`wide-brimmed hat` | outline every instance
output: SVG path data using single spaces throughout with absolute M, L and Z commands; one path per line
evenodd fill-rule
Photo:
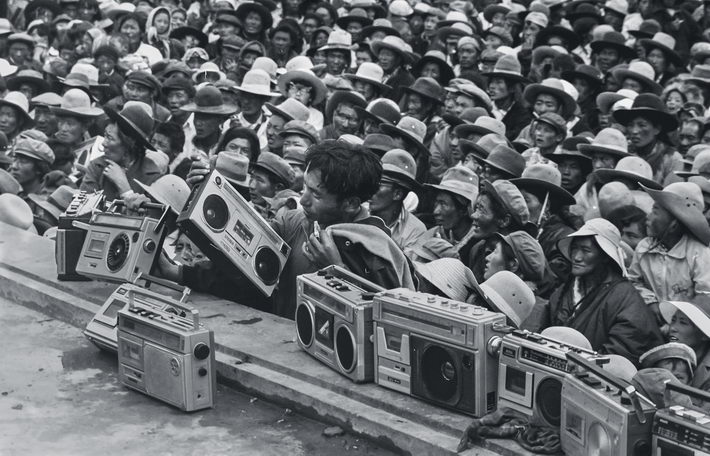
M 185 206 L 188 200 L 190 193 L 190 188 L 184 179 L 172 174 L 167 174 L 154 181 L 150 186 L 146 185 L 138 180 L 134 179 L 135 183 L 143 189 L 144 193 L 159 203 L 169 207 L 174 214 L 179 214 Z
M 522 75 L 521 65 L 516 56 L 514 55 L 504 55 L 498 59 L 492 72 L 484 73 L 481 75 L 489 78 L 498 77 L 511 80 L 522 83 L 530 81 Z
M 626 45 L 626 40 L 622 33 L 614 31 L 609 31 L 603 35 L 601 39 L 595 40 L 590 43 L 590 46 L 593 52 L 598 53 L 605 48 L 612 48 L 618 52 L 622 60 L 626 60 L 636 57 L 636 52 L 631 48 Z
M 655 203 L 660 205 L 664 209 L 669 212 L 699 240 L 706 245 L 710 245 L 710 227 L 703 214 L 704 206 L 704 201 L 701 189 L 698 185 L 690 182 L 676 182 L 668 185 L 662 190 L 655 190 L 642 185 L 641 186 L 651 197 Z
M 62 10 L 58 2 L 51 0 L 34 0 L 29 2 L 28 2 L 24 9 L 25 22 L 29 24 L 32 20 L 34 13 L 40 8 L 42 8 L 52 12 L 53 16 L 61 14 Z
M 474 100 L 476 105 L 484 107 L 488 112 L 491 112 L 493 108 L 493 103 L 488 93 L 474 84 L 460 84 L 456 86 L 455 91 L 459 94 L 461 94 Z M 454 91 L 447 88 L 446 91 Z
M 474 31 L 473 27 L 468 23 L 462 22 L 454 22 L 447 25 L 444 24 L 445 21 L 440 21 L 437 25 L 437 38 L 443 42 L 447 41 L 448 37 L 452 36 L 455 37 L 470 37 L 473 35 Z
M 104 111 L 109 118 L 118 125 L 120 131 L 127 136 L 136 140 L 140 146 L 152 151 L 154 149 L 149 140 L 153 131 L 155 121 L 152 108 L 143 102 L 131 101 L 126 103 L 120 112 L 108 106 L 104 106 Z
M 381 49 L 386 49 L 390 50 L 401 57 L 403 64 L 411 63 L 413 60 L 412 55 L 410 52 L 411 48 L 399 37 L 390 35 L 381 40 L 373 41 L 370 46 L 374 55 L 378 55 Z
M 375 18 L 371 25 L 365 26 L 360 32 L 360 37 L 362 41 L 369 37 L 373 34 L 377 32 L 383 32 L 387 35 L 401 36 L 399 32 L 394 28 L 389 20 L 382 18 Z
M 455 74 L 452 67 L 447 63 L 443 52 L 438 50 L 431 50 L 426 52 L 424 56 L 415 62 L 412 68 L 412 74 L 417 76 L 421 75 L 421 71 L 427 63 L 434 63 L 438 65 L 440 70 L 441 84 L 448 84 L 449 81 L 455 77 Z
M 509 320 L 518 328 L 531 313 L 535 304 L 535 296 L 531 288 L 521 278 L 511 271 L 499 271 L 491 276 L 488 280 L 480 284 L 480 289 L 487 304 L 490 306 L 491 310 L 500 312 L 506 315 Z
M 417 272 L 425 279 L 446 295 L 450 299 L 461 302 L 465 302 L 471 293 L 479 290 L 479 286 L 472 271 L 460 260 L 456 258 L 439 258 L 426 263 L 415 262 L 414 265 Z
M 376 133 L 365 136 L 362 146 L 370 150 L 377 155 L 381 157 L 387 152 L 393 149 L 397 148 L 397 146 L 393 139 L 389 136 L 384 134 Z
M 357 80 L 371 84 L 381 91 L 391 90 L 391 87 L 383 83 L 384 75 L 384 69 L 375 63 L 369 62 L 363 62 L 354 74 L 350 73 L 342 74 L 346 79 Z
M 534 47 L 547 44 L 550 37 L 560 37 L 566 43 L 565 47 L 569 50 L 572 50 L 579 46 L 582 38 L 571 29 L 560 25 L 554 25 L 543 29 L 537 34 L 535 41 Z
M 336 20 L 336 24 L 341 28 L 345 30 L 350 22 L 356 22 L 360 24 L 363 28 L 371 25 L 372 21 L 365 10 L 361 8 L 353 8 L 345 15 L 341 16 Z
M 693 157 L 690 171 L 676 171 L 674 172 L 678 177 L 687 178 L 694 176 L 699 176 L 703 173 L 708 173 L 710 170 L 710 149 L 710 145 L 701 145 L 703 148 Z M 688 153 L 685 158 L 690 158 Z
M 444 93 L 442 88 L 436 80 L 430 77 L 418 77 L 412 85 L 403 87 L 402 88 L 405 93 L 414 93 L 433 101 L 438 104 L 443 104 L 443 95 Z
M 318 51 L 339 50 L 349 51 L 353 49 L 352 38 L 351 34 L 346 31 L 342 30 L 334 30 L 328 35 L 328 39 L 326 44 L 318 49 Z
M 594 66 L 583 64 L 578 64 L 574 70 L 565 71 L 560 74 L 562 78 L 572 83 L 577 78 L 583 79 L 590 83 L 594 91 L 601 87 L 604 81 L 602 72 Z
M 282 95 L 287 97 L 289 83 L 294 82 L 302 82 L 312 87 L 314 92 L 313 95 L 312 105 L 318 105 L 327 97 L 327 89 L 323 81 L 314 74 L 311 70 L 303 69 L 299 69 L 297 70 L 287 70 L 287 72 L 279 76 L 277 85 Z
M 22 84 L 34 84 L 37 88 L 39 93 L 45 92 L 49 90 L 49 85 L 43 78 L 41 73 L 35 70 L 25 69 L 18 72 L 13 76 L 9 77 L 6 82 L 7 89 L 13 91 L 18 91 Z
M 405 116 L 400 119 L 396 126 L 388 124 L 381 124 L 380 128 L 384 134 L 396 135 L 403 137 L 423 153 L 427 153 L 428 150 L 424 144 L 424 139 L 426 134 L 427 128 L 425 124 L 417 119 L 409 116 Z
M 416 162 L 410 153 L 402 149 L 392 149 L 384 154 L 381 159 L 383 169 L 382 176 L 383 180 L 393 181 L 414 192 L 420 188 L 420 184 L 416 180 L 417 167 Z
M 439 184 L 425 184 L 425 186 L 439 190 L 459 195 L 474 204 L 478 196 L 479 181 L 477 175 L 470 168 L 459 165 L 457 165 L 448 169 L 444 174 Z
M 356 107 L 366 108 L 367 102 L 363 96 L 355 91 L 339 90 L 335 90 L 326 103 L 325 115 L 326 123 L 331 122 L 333 113 L 339 104 L 346 102 Z
M 204 48 L 208 45 L 208 39 L 207 35 L 200 30 L 196 28 L 187 26 L 183 26 L 173 29 L 170 34 L 169 37 L 174 39 L 181 40 L 187 36 L 191 36 L 195 37 L 198 41 L 199 47 Z
M 564 48 L 557 46 L 540 45 L 532 48 L 532 63 L 535 65 L 540 65 L 543 60 L 547 58 L 551 58 L 553 59 L 567 52 Z
M 622 104 L 616 105 L 620 100 L 630 99 L 632 103 L 633 101 L 638 95 L 638 93 L 629 89 L 621 89 L 616 92 L 603 92 L 598 95 L 597 94 L 596 103 L 599 110 L 602 114 L 608 114 L 620 106 Z
M 625 16 L 628 14 L 628 10 L 629 6 L 627 0 L 607 0 L 604 4 L 604 9 L 605 13 L 610 12 L 616 13 L 621 16 Z
M 494 148 L 483 162 L 484 163 L 500 171 L 502 171 L 513 178 L 517 177 L 521 177 L 526 165 L 524 157 L 512 148 L 504 145 L 499 145 Z
M 65 185 L 61 185 L 48 196 L 46 197 L 35 194 L 28 195 L 28 198 L 50 215 L 56 220 L 68 207 L 73 199 L 74 195 L 80 191 L 78 189 Z
M 648 90 L 657 95 L 661 94 L 663 90 L 663 87 L 655 81 L 655 72 L 652 66 L 646 62 L 642 61 L 634 61 L 629 64 L 627 68 L 618 68 L 612 71 L 614 77 L 621 85 L 625 79 L 632 79 L 637 81 L 643 85 Z
M 482 191 L 486 194 L 496 203 L 504 209 L 520 227 L 524 227 L 529 221 L 529 210 L 526 202 L 520 190 L 510 181 L 504 179 L 500 179 L 493 182 L 486 180 L 483 181 L 483 187 Z
M 654 19 L 647 19 L 642 21 L 639 25 L 637 30 L 628 30 L 628 34 L 638 39 L 645 38 L 651 38 L 657 33 L 662 30 L 660 23 Z
M 636 156 L 625 157 L 618 161 L 614 169 L 601 169 L 595 170 L 593 174 L 597 176 L 600 182 L 605 183 L 621 179 L 632 182 L 635 184 L 642 184 L 650 189 L 661 190 L 662 186 L 653 180 L 653 170 L 646 160 Z
M 90 88 L 105 89 L 109 87 L 109 84 L 99 83 L 99 71 L 97 67 L 91 64 L 83 62 L 78 62 L 72 66 L 70 74 L 77 74 L 84 75 L 88 80 Z
M 268 30 L 273 24 L 273 19 L 271 14 L 269 10 L 263 4 L 249 1 L 240 4 L 236 10 L 236 15 L 244 20 L 250 12 L 254 12 L 258 14 L 261 18 L 262 24 L 262 30 Z
M 475 142 L 467 139 L 460 139 L 458 147 L 464 156 L 472 154 L 475 159 L 483 163 L 487 158 L 492 150 L 501 145 L 506 147 L 510 145 L 508 141 L 504 136 L 494 133 L 489 133 L 484 135 Z
M 33 223 L 33 214 L 29 205 L 20 197 L 14 194 L 9 193 L 0 194 L 0 222 L 8 224 L 26 231 L 30 231 L 34 228 Z
M 227 116 L 235 113 L 237 109 L 235 106 L 225 103 L 222 93 L 216 86 L 206 85 L 197 91 L 194 98 L 194 101 L 179 108 L 183 111 L 187 112 L 207 114 Z
M 662 316 L 665 321 L 670 324 L 675 313 L 679 311 L 686 315 L 688 318 L 705 336 L 710 337 L 710 301 L 703 295 L 696 295 L 692 302 L 678 301 L 662 301 L 659 305 L 659 309 Z
M 570 261 L 572 260 L 570 250 L 572 242 L 576 237 L 585 237 L 589 236 L 593 237 L 601 250 L 618 265 L 623 275 L 626 276 L 626 270 L 624 260 L 624 254 L 621 246 L 621 236 L 618 229 L 612 223 L 605 219 L 599 218 L 594 218 L 589 220 L 577 231 L 558 241 L 557 246 L 561 253 Z
M 267 72 L 261 69 L 252 69 L 247 72 L 243 78 L 242 83 L 234 88 L 234 89 L 238 91 L 269 98 L 282 95 L 271 91 L 271 77 Z
M 215 12 L 215 16 L 214 21 L 215 24 L 221 22 L 231 24 L 241 29 L 243 26 L 243 22 L 237 14 L 235 10 L 231 9 L 220 9 Z
M 280 116 L 287 122 L 291 120 L 297 120 L 304 121 L 308 120 L 310 113 L 309 109 L 299 101 L 293 98 L 288 98 L 278 105 L 274 105 L 270 103 L 265 103 L 266 108 L 273 114 Z
M 669 132 L 675 130 L 678 126 L 678 122 L 677 117 L 669 113 L 665 104 L 658 95 L 644 93 L 635 98 L 630 109 L 621 109 L 614 111 L 613 115 L 614 119 L 622 125 L 627 126 L 634 118 L 641 117 L 648 119 L 652 122 L 660 127 L 663 132 Z
M 369 118 L 378 123 L 386 123 L 394 125 L 399 122 L 402 116 L 399 110 L 399 106 L 393 101 L 387 98 L 380 98 L 373 100 L 365 107 L 355 106 L 355 110 L 361 118 Z
M 0 100 L 0 106 L 9 106 L 15 108 L 19 113 L 22 118 L 28 123 L 33 123 L 33 119 L 29 116 L 29 101 L 25 95 L 21 92 L 17 91 L 10 91 L 6 93 L 4 98 Z
M 544 193 L 549 193 L 549 205 L 555 213 L 560 207 L 575 204 L 575 197 L 561 186 L 561 172 L 556 168 L 548 164 L 536 164 L 527 167 L 523 172 L 521 178 L 512 179 L 509 181 L 522 190 L 542 191 Z
M 59 116 L 64 116 L 86 118 L 98 117 L 103 114 L 103 110 L 99 108 L 91 106 L 91 99 L 83 90 L 77 89 L 69 89 L 63 94 L 61 101 L 60 106 L 56 107 L 52 106 L 50 108 L 52 112 Z
M 1 168 L 0 169 L 0 194 L 8 193 L 13 194 L 18 194 L 22 191 L 22 187 L 12 175 L 7 171 Z M 1 156 L 11 158 L 3 152 Z
M 639 41 L 646 51 L 646 56 L 653 49 L 658 49 L 662 51 L 668 60 L 678 67 L 682 67 L 684 62 L 680 55 L 674 50 L 677 41 L 671 36 L 662 32 L 658 32 L 651 38 L 641 38 Z
M 487 22 L 491 23 L 494 16 L 499 13 L 505 15 L 509 13 L 511 9 L 504 5 L 500 4 L 490 4 L 484 8 L 483 15 Z
M 493 133 L 498 135 L 504 137 L 506 133 L 506 128 L 503 122 L 494 118 L 486 116 L 480 116 L 472 123 L 463 123 L 454 127 L 453 132 L 460 138 L 465 138 L 471 134 L 477 134 L 483 136 Z
M 565 89 L 562 83 L 562 81 L 556 78 L 546 78 L 541 83 L 531 84 L 526 87 L 523 94 L 524 98 L 530 105 L 534 105 L 538 95 L 542 93 L 549 94 L 561 101 L 562 107 L 562 115 L 565 119 L 569 119 L 574 113 L 577 107 L 576 101 Z
M 38 106 L 43 106 L 48 108 L 52 106 L 59 107 L 62 101 L 62 96 L 54 92 L 45 92 L 34 97 L 30 100 L 30 104 L 31 108 L 35 108 Z
M 577 147 L 580 152 L 590 157 L 595 153 L 602 153 L 621 158 L 630 156 L 628 149 L 628 143 L 623 133 L 617 129 L 613 128 L 605 128 L 596 135 L 591 144 L 579 144 Z
M 241 154 L 233 152 L 223 151 L 217 154 L 215 165 L 215 169 L 219 172 L 232 184 L 243 188 L 249 188 L 250 183 L 249 168 L 250 165 L 249 158 Z
M 695 65 L 692 70 L 689 77 L 686 78 L 685 81 L 695 83 L 700 85 L 704 87 L 710 85 L 710 65 L 701 64 L 699 65 Z
M 581 144 L 590 144 L 592 139 L 585 136 L 574 136 L 565 139 L 561 144 L 560 148 L 553 153 L 545 155 L 545 158 L 558 164 L 563 161 L 569 159 L 575 159 L 582 165 L 585 176 L 592 171 L 592 166 L 591 157 L 578 151 L 577 146 Z
M 6 78 L 16 73 L 18 67 L 14 65 L 12 65 L 5 59 L 0 59 L 0 76 Z

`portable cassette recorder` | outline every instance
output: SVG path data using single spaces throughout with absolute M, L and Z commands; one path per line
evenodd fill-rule
M 653 421 L 652 456 L 710 456 L 710 414 L 698 407 L 691 408 L 678 405 L 674 405 L 657 411 Z M 710 403 L 710 393 L 694 388 L 685 385 L 666 383 L 665 398 L 665 403 L 670 404 L 670 392 L 674 391 L 699 400 L 705 403 Z
M 88 222 L 93 214 L 105 210 L 105 197 L 102 191 L 91 193 L 80 191 L 73 198 L 66 210 L 58 217 L 58 221 L 55 248 L 55 260 L 57 268 L 57 280 L 68 281 L 90 280 L 76 272 L 76 267 L 86 235 L 85 230 L 74 227 L 73 222 L 78 221 Z
M 375 293 L 385 290 L 381 287 L 337 266 L 330 266 L 314 273 L 300 275 L 297 279 L 296 333 L 299 345 L 310 354 L 325 364 L 356 382 L 368 382 L 374 380 L 374 353 L 372 339 L 372 300 Z
M 239 271 L 268 297 L 273 293 L 282 270 L 290 253 L 290 248 L 272 228 L 218 171 L 214 170 L 205 179 L 202 184 L 193 189 L 185 209 L 178 217 L 177 223 L 211 260 L 227 269 Z
M 509 330 L 504 314 L 491 312 L 481 307 L 402 288 L 378 293 L 373 300 L 373 327 L 375 350 L 375 380 L 377 384 L 458 411 L 480 417 L 495 409 L 498 366 L 497 346 L 503 334 Z
M 173 303 L 171 307 L 163 310 L 144 304 L 138 300 L 132 300 L 129 307 L 118 310 L 118 330 L 117 335 L 119 380 L 126 386 L 168 403 L 185 411 L 192 411 L 213 407 L 216 388 L 214 337 L 213 332 L 199 324 L 199 318 L 197 310 Z

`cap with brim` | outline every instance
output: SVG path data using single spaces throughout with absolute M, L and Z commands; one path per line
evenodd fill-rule
M 182 26 L 184 27 L 179 27 L 171 31 L 170 38 L 181 40 L 187 36 L 191 36 L 195 37 L 198 41 L 200 48 L 205 48 L 208 43 L 208 39 L 207 35 L 198 29 L 192 27 L 186 26 Z
M 380 129 L 384 134 L 400 136 L 405 138 L 412 145 L 418 149 L 420 153 L 428 153 L 428 149 L 418 138 L 414 136 L 409 132 L 401 129 L 394 125 L 388 123 L 384 123 L 380 125 Z
M 659 311 L 666 322 L 670 324 L 676 311 L 680 311 L 687 316 L 690 321 L 707 337 L 710 337 L 710 309 L 706 302 L 696 304 L 688 302 L 678 301 L 662 301 L 659 305 Z
M 542 248 L 535 238 L 526 232 L 521 230 L 504 235 L 500 233 L 494 233 L 494 238 L 508 246 L 512 251 L 519 265 L 519 272 L 524 280 L 528 280 L 536 282 L 542 280 L 545 272 L 545 267 L 547 263 Z
M 324 101 L 327 95 L 327 89 L 323 81 L 310 71 L 300 70 L 291 70 L 278 77 L 278 87 L 282 95 L 286 96 L 288 91 L 288 83 L 296 81 L 301 81 L 311 86 L 315 92 L 311 104 L 317 105 Z
M 710 245 L 710 228 L 701 208 L 696 207 L 693 202 L 687 200 L 687 199 L 666 190 L 657 190 L 641 185 L 641 188 L 649 194 L 653 200 L 667 211 L 692 233 L 696 238 L 706 245 Z M 669 184 L 672 185 L 681 185 L 681 183 Z M 682 185 L 692 185 L 683 182 Z
M 637 174 L 631 172 L 613 169 L 598 169 L 592 173 L 597 176 L 600 182 L 605 184 L 612 181 L 625 180 L 644 185 L 646 187 L 656 190 L 662 190 L 663 186 L 659 184 L 651 179 L 645 178 Z
M 53 106 L 60 106 L 62 101 L 62 96 L 54 92 L 44 92 L 32 98 L 30 105 L 33 106 L 44 106 L 48 107 Z
M 522 189 L 538 189 L 544 192 L 549 192 L 550 196 L 549 200 L 551 205 L 560 206 L 574 205 L 576 200 L 573 195 L 563 188 L 554 184 L 554 183 L 539 179 L 522 177 L 518 178 L 510 179 L 510 182 Z
M 612 71 L 613 76 L 619 83 L 623 83 L 626 78 L 636 80 L 643 84 L 647 90 L 657 95 L 661 94 L 663 90 L 663 86 L 651 79 L 635 71 L 632 71 L 628 68 L 619 68 Z
M 567 260 L 571 261 L 571 255 L 570 250 L 571 244 L 574 238 L 583 237 L 593 237 L 601 250 L 611 259 L 617 264 L 624 275 L 626 271 L 623 252 L 618 243 L 620 240 L 620 234 L 616 243 L 607 237 L 599 234 L 598 231 L 589 226 L 592 223 L 605 223 L 611 225 L 608 221 L 601 219 L 593 219 L 588 221 L 577 231 L 558 241 L 557 245 L 559 250 Z M 617 229 L 616 234 L 619 234 Z
M 676 342 L 670 342 L 650 349 L 639 357 L 639 363 L 644 367 L 653 367 L 659 362 L 666 359 L 679 359 L 684 361 L 688 364 L 689 372 L 694 372 L 697 365 L 697 358 L 694 350 L 688 346 L 684 344 Z M 675 313 L 676 307 L 671 304 L 664 305 L 666 311 L 671 310 Z M 665 315 L 662 315 L 665 320 Z
M 149 140 L 151 131 L 144 131 L 129 119 L 111 107 L 104 106 L 103 110 L 110 119 L 118 124 L 120 130 L 129 137 L 133 138 L 138 142 L 140 146 L 148 150 L 155 150 Z

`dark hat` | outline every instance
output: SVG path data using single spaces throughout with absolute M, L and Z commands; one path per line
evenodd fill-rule
M 378 134 L 370 134 L 365 137 L 362 146 L 369 149 L 376 154 L 381 157 L 387 152 L 398 147 L 394 141 L 391 136 L 377 133 Z
M 493 16 L 499 13 L 504 15 L 508 14 L 511 10 L 507 7 L 501 4 L 491 4 L 486 6 L 483 12 L 483 15 L 487 22 L 492 22 Z
M 344 30 L 346 30 L 348 25 L 352 22 L 356 22 L 360 24 L 363 28 L 371 25 L 372 21 L 365 10 L 360 8 L 353 8 L 345 15 L 339 17 L 336 21 L 337 25 Z
M 581 165 L 583 169 L 583 173 L 586 175 L 592 171 L 592 166 L 591 157 L 578 151 L 577 146 L 580 144 L 590 144 L 590 138 L 583 136 L 574 136 L 565 139 L 562 143 L 560 149 L 551 154 L 546 155 L 545 158 L 558 164 L 564 160 L 573 159 L 577 160 Z
M 536 36 L 534 47 L 542 45 L 547 45 L 549 37 L 560 37 L 566 44 L 566 49 L 571 50 L 575 49 L 580 44 L 581 40 L 580 36 L 570 29 L 559 25 L 555 25 L 542 29 Z
M 126 103 L 120 113 L 110 107 L 104 105 L 104 110 L 108 117 L 118 125 L 120 131 L 127 136 L 138 141 L 139 145 L 150 150 L 154 150 L 149 140 L 152 134 L 155 121 L 152 112 L 152 108 L 145 103 L 134 101 Z
M 587 4 L 586 0 L 582 1 L 572 2 L 567 5 L 568 10 L 566 17 L 570 23 L 582 18 L 590 18 L 598 20 L 601 24 L 603 18 L 598 8 L 592 4 L 588 3 Z
M 651 38 L 657 33 L 661 31 L 661 25 L 654 19 L 648 19 L 641 22 L 638 30 L 628 30 L 629 35 L 636 37 L 637 39 L 644 38 Z
M 198 29 L 193 27 L 185 26 L 182 27 L 178 27 L 171 31 L 169 37 L 174 39 L 181 40 L 188 36 L 192 36 L 196 38 L 199 43 L 199 47 L 204 48 L 208 45 L 208 39 L 207 35 Z
M 526 165 L 525 160 L 520 153 L 509 147 L 504 145 L 498 145 L 489 153 L 487 158 L 483 162 L 488 165 L 513 177 L 521 177 Z
M 254 165 L 254 169 L 262 169 L 272 173 L 280 179 L 289 187 L 295 182 L 295 173 L 291 166 L 281 157 L 271 152 L 262 152 L 259 156 L 258 162 Z
M 28 25 L 33 19 L 34 13 L 40 8 L 46 9 L 52 12 L 54 16 L 58 15 L 62 12 L 61 8 L 57 2 L 53 0 L 33 0 L 26 5 L 24 11 L 25 21 Z
M 559 170 L 551 165 L 539 164 L 528 166 L 523 172 L 521 178 L 511 179 L 512 183 L 522 190 L 530 189 L 534 192 L 539 191 L 550 194 L 549 203 L 553 213 L 563 206 L 575 204 L 575 197 L 561 186 L 561 174 Z
M 94 52 L 92 56 L 96 59 L 100 56 L 106 56 L 113 59 L 113 60 L 118 61 L 120 56 L 118 50 L 114 47 L 110 45 L 99 46 Z
M 13 154 L 26 156 L 45 163 L 49 165 L 52 165 L 55 159 L 55 155 L 51 148 L 47 145 L 45 141 L 42 141 L 28 137 L 19 137 L 14 144 L 12 151 Z
M 590 46 L 593 52 L 597 53 L 606 48 L 611 48 L 617 50 L 620 56 L 624 61 L 636 57 L 636 52 L 631 48 L 625 45 L 626 40 L 621 33 L 614 31 L 609 31 L 603 35 L 601 39 L 597 40 L 591 42 Z
M 157 78 L 151 74 L 144 71 L 135 71 L 130 73 L 126 77 L 126 81 L 131 81 L 141 85 L 153 91 L 153 93 L 159 93 L 161 89 L 161 85 Z
M 326 104 L 325 117 L 327 123 L 332 122 L 332 116 L 335 109 L 342 103 L 346 102 L 351 104 L 355 107 L 365 108 L 367 106 L 367 102 L 364 97 L 358 93 L 353 91 L 339 90 L 335 90 Z
M 162 93 L 166 95 L 172 90 L 184 90 L 190 97 L 194 97 L 195 93 L 195 89 L 192 80 L 187 78 L 176 75 L 172 75 L 166 79 L 163 83 L 162 88 Z
M 235 10 L 224 9 L 217 11 L 215 16 L 214 23 L 224 22 L 235 26 L 241 28 L 243 27 L 240 17 Z
M 165 67 L 162 72 L 163 79 L 169 78 L 177 73 L 184 75 L 186 79 L 191 79 L 194 72 L 185 62 L 179 61 L 170 61 Z
M 459 142 L 459 148 L 464 155 L 472 154 L 474 158 L 480 162 L 482 162 L 486 160 L 492 150 L 499 145 L 509 146 L 508 140 L 503 136 L 494 133 L 490 133 L 483 136 L 476 142 L 462 138 Z
M 444 113 L 442 116 L 443 120 L 450 126 L 454 128 L 463 124 L 473 124 L 478 118 L 483 116 L 488 117 L 489 115 L 489 111 L 482 107 L 475 106 L 475 107 L 466 108 L 458 115 L 451 113 Z
M 676 117 L 668 112 L 665 104 L 657 95 L 645 93 L 636 97 L 630 109 L 619 109 L 613 112 L 613 118 L 622 125 L 627 126 L 634 118 L 639 117 L 647 118 L 660 127 L 663 132 L 667 132 L 675 130 L 678 126 L 678 121 Z
M 546 267 L 547 263 L 544 252 L 539 242 L 533 237 L 525 231 L 516 231 L 506 235 L 495 233 L 495 237 L 506 244 L 510 248 L 518 263 L 523 280 L 536 282 L 542 280 Z
M 364 27 L 363 28 L 360 33 L 360 38 L 365 39 L 369 37 L 373 34 L 377 32 L 383 32 L 388 35 L 400 36 L 400 33 L 394 28 L 389 20 L 380 18 L 381 19 L 375 19 L 372 24 Z
M 434 63 L 439 66 L 440 72 L 441 83 L 445 85 L 456 76 L 452 68 L 446 61 L 444 53 L 439 50 L 430 50 L 420 59 L 416 61 L 412 68 L 412 74 L 419 77 L 424 67 L 427 63 Z
M 208 85 L 198 90 L 195 95 L 194 101 L 185 105 L 180 108 L 182 111 L 189 112 L 217 115 L 228 116 L 235 113 L 237 109 L 235 106 L 224 102 L 222 93 L 217 87 Z
M 522 66 L 515 55 L 505 55 L 500 57 L 496 63 L 492 72 L 484 73 L 481 75 L 489 78 L 498 77 L 511 80 L 522 83 L 529 82 L 529 80 L 522 75 L 521 70 Z
M 7 78 L 7 90 L 17 91 L 23 83 L 36 85 L 39 94 L 49 90 L 49 85 L 43 78 L 41 73 L 35 70 L 29 69 L 24 70 L 21 70 L 13 76 Z
M 426 98 L 439 104 L 443 104 L 444 93 L 442 88 L 435 79 L 428 77 L 419 77 L 412 85 L 403 87 L 402 88 L 405 93 L 414 93 Z
M 394 125 L 400 120 L 401 114 L 397 104 L 388 98 L 379 98 L 370 102 L 366 107 L 356 106 L 355 109 L 361 118 L 369 118 L 379 123 L 388 123 Z
M 269 9 L 262 4 L 254 2 L 249 1 L 240 4 L 237 8 L 235 12 L 237 17 L 245 19 L 250 12 L 254 12 L 258 14 L 261 18 L 262 22 L 262 27 L 264 31 L 272 27 L 273 23 L 273 19 Z
M 583 64 L 578 64 L 574 70 L 561 72 L 561 77 L 573 84 L 575 78 L 583 79 L 590 83 L 593 90 L 597 90 L 604 83 L 603 75 L 600 70 L 595 67 L 595 66 Z
M 481 33 L 481 38 L 485 39 L 490 35 L 497 37 L 501 40 L 503 45 L 507 46 L 511 46 L 513 43 L 513 39 L 511 35 L 505 28 L 498 26 L 493 26 Z
M 294 98 L 288 98 L 278 105 L 274 105 L 270 103 L 265 103 L 265 107 L 274 115 L 277 115 L 283 118 L 287 122 L 293 120 L 305 121 L 309 119 L 310 113 L 309 109 L 299 101 Z

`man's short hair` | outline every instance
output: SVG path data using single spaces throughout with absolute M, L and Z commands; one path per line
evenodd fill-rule
M 178 153 L 183 150 L 185 141 L 185 134 L 182 126 L 174 122 L 165 122 L 163 123 L 159 123 L 154 133 L 165 135 L 169 140 L 171 152 L 174 151 Z
M 334 140 L 326 140 L 311 147 L 306 158 L 306 170 L 311 171 L 320 170 L 322 182 L 328 192 L 335 195 L 340 200 L 352 197 L 356 197 L 363 201 L 367 201 L 378 191 L 382 173 L 382 165 L 378 156 L 369 150 L 359 145 L 354 145 Z

